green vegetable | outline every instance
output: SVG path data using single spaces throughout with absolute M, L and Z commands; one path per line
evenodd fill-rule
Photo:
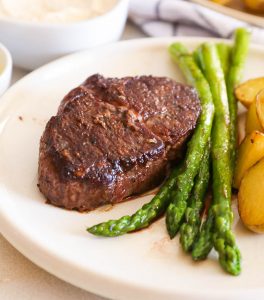
M 212 154 L 213 176 L 213 203 L 214 227 L 213 240 L 214 246 L 219 255 L 219 261 L 222 267 L 228 272 L 234 275 L 238 275 L 241 270 L 240 262 L 241 258 L 240 253 L 236 245 L 234 237 L 231 231 L 232 213 L 230 204 L 231 200 L 231 174 L 230 145 L 230 125 L 228 101 L 224 75 L 221 65 L 216 46 L 211 43 L 206 43 L 202 45 L 203 62 L 205 75 L 210 85 L 215 107 L 215 115 L 211 138 L 212 140 Z
M 200 215 L 205 203 L 205 198 L 208 186 L 210 174 L 210 144 L 208 144 L 208 147 L 206 147 L 204 155 L 201 164 L 199 172 L 195 178 L 195 182 L 189 202 L 188 206 L 185 213 L 185 222 L 181 225 L 180 232 L 180 241 L 183 248 L 186 252 L 190 251 L 196 239 L 200 229 L 201 219 Z
M 214 221 L 214 217 L 212 209 L 212 205 L 208 210 L 208 214 L 206 220 L 203 222 L 202 227 L 199 233 L 198 238 L 195 242 L 193 246 L 192 253 L 192 259 L 196 261 L 206 259 L 208 255 L 213 247 L 213 239 Z
M 210 207 L 205 221 L 204 221 L 200 230 L 197 234 L 197 238 L 193 245 L 192 253 L 192 257 L 194 261 L 206 259 L 208 255 L 213 247 L 213 237 L 214 221 L 213 214 L 211 206 Z M 230 62 L 231 46 L 224 43 L 218 43 L 216 46 L 222 69 L 224 73 L 226 80 L 229 69 Z M 202 65 L 202 46 L 199 46 L 195 51 L 193 55 L 196 61 L 203 70 L 205 65 Z M 202 222 L 200 221 L 199 225 Z
M 232 47 L 224 43 L 220 43 L 216 44 L 218 54 L 223 72 L 224 72 L 225 78 L 227 78 L 228 72 L 229 71 L 231 54 Z M 203 60 L 202 47 L 202 45 L 201 45 L 193 52 L 193 56 L 197 64 L 200 68 L 203 72 L 205 68 Z
M 231 48 L 232 50 L 231 46 L 228 45 L 224 43 L 219 43 L 215 46 L 217 46 L 217 49 L 221 64 L 222 69 L 224 73 L 226 80 L 228 75 L 230 64 L 230 60 Z
M 194 184 L 194 179 L 198 172 L 200 167 L 204 151 L 207 145 L 211 132 L 214 113 L 214 107 L 210 88 L 201 71 L 196 64 L 193 57 L 188 52 L 184 46 L 180 43 L 174 43 L 169 48 L 169 52 L 173 60 L 178 64 L 189 83 L 196 87 L 201 101 L 202 111 L 198 121 L 197 126 L 191 139 L 188 145 L 187 151 L 182 170 L 181 171 L 177 178 L 174 190 L 171 194 L 171 202 L 166 213 L 166 222 L 168 233 L 172 239 L 177 233 L 183 219 L 192 188 Z
M 112 237 L 122 235 L 126 233 L 140 229 L 148 226 L 161 215 L 164 213 L 169 203 L 169 196 L 171 191 L 174 187 L 176 183 L 176 179 L 178 174 L 181 167 L 177 166 L 172 172 L 168 179 L 160 189 L 153 199 L 148 203 L 144 204 L 143 207 L 130 216 L 124 216 L 117 220 L 110 220 L 106 222 L 101 223 L 87 229 L 89 233 L 99 236 Z
M 235 87 L 240 81 L 242 77 L 242 73 L 244 68 L 245 62 L 247 55 L 249 46 L 250 34 L 247 30 L 243 28 L 238 28 L 235 33 L 235 41 L 231 56 L 231 64 L 230 69 L 228 73 L 227 80 L 227 90 L 229 103 L 230 119 L 231 123 L 230 124 L 230 137 L 231 159 L 231 166 L 233 171 L 235 163 L 236 158 L 237 136 L 237 102 L 235 98 L 234 91 Z
M 200 47 L 199 45 L 193 53 L 193 56 L 194 60 L 201 70 L 202 72 L 204 68 L 203 66 L 202 55 L 202 49 L 201 44 Z

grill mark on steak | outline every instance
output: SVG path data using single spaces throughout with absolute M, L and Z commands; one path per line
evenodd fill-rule
M 123 201 L 127 197 L 133 194 L 143 192 L 155 186 L 164 176 L 166 167 L 169 161 L 174 160 L 182 151 L 185 142 L 194 128 L 200 112 L 200 106 L 197 94 L 193 88 L 175 82 L 169 78 L 148 76 L 118 78 L 105 78 L 99 75 L 92 75 L 82 85 L 74 89 L 64 98 L 59 107 L 57 116 L 50 118 L 40 142 L 39 171 L 39 186 L 40 190 L 52 204 L 72 209 L 85 210 L 91 210 L 103 204 Z

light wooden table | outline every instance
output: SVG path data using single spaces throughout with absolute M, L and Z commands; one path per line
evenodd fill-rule
M 103 298 L 92 294 L 71 285 L 57 278 L 36 266 L 21 254 L 11 245 L 5 240 L 0 233 L 0 300 L 35 300 L 33 299 L 41 300 L 55 300 L 59 299 L 66 300 L 102 300 Z M 122 39 L 127 39 L 144 37 L 143 33 L 136 29 L 132 24 L 128 23 L 126 26 Z M 27 74 L 29 72 L 14 67 L 12 80 L 12 84 Z

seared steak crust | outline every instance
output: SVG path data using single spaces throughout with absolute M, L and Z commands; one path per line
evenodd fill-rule
M 148 76 L 118 78 L 105 78 L 99 75 L 92 75 L 84 83 L 70 92 L 63 100 L 56 116 L 51 118 L 46 127 L 40 143 L 39 168 L 38 174 L 40 191 L 44 194 L 50 203 L 70 209 L 85 210 L 91 210 L 103 204 L 121 202 L 127 197 L 136 193 L 140 193 L 155 186 L 164 176 L 166 167 L 170 160 L 175 160 L 180 153 L 184 143 L 194 128 L 200 112 L 200 106 L 198 97 L 194 89 L 188 86 L 177 83 L 168 78 Z

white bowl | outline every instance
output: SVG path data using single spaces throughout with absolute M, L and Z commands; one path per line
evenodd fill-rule
M 117 4 L 108 12 L 92 19 L 76 22 L 64 24 L 35 23 L 20 21 L 15 21 L 7 19 L 0 19 L 0 42 L 3 42 L 9 49 L 12 55 L 13 59 L 15 65 L 26 69 L 34 69 L 52 60 L 64 55 L 80 50 L 86 49 L 118 40 L 122 34 L 127 16 L 129 0 L 118 0 Z
M 0 45 L 0 96 L 5 92 L 8 87 L 9 87 L 12 73 L 12 59 L 10 54 L 8 50 L 1 44 Z

